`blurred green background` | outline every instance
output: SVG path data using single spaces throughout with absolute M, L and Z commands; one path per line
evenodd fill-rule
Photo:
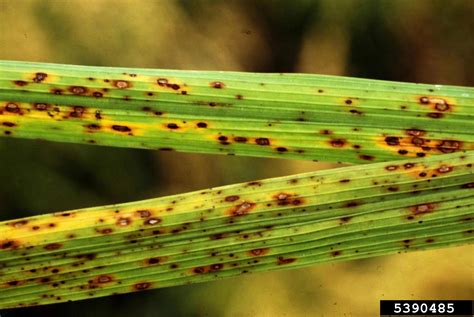
M 108 66 L 272 72 L 306 72 L 403 81 L 474 86 L 474 1 L 385 0 L 347 1 L 343 0 L 297 1 L 125 0 L 0 0 L 0 59 Z M 263 316 L 377 316 L 379 299 L 466 299 L 474 295 L 473 246 L 441 250 L 391 256 L 342 263 L 321 265 L 305 269 L 252 275 L 214 282 L 78 302 L 4 312 L 3 316 Z M 122 149 L 0 138 L 0 220 L 97 205 L 125 202 L 239 182 L 331 167 L 320 163 Z

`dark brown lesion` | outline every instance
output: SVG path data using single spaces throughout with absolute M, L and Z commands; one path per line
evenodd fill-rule
M 19 248 L 21 244 L 20 243 L 19 241 L 11 239 L 5 239 L 7 240 L 0 241 L 0 249 L 3 250 L 13 250 Z
M 253 249 L 248 252 L 249 255 L 252 256 L 263 256 L 269 253 L 270 249 L 268 248 L 256 248 L 258 249 Z
M 300 205 L 304 203 L 304 201 L 302 198 L 298 197 L 294 194 L 287 193 L 283 192 L 281 192 L 274 195 L 273 196 L 273 197 L 276 201 L 278 206 L 284 206 L 291 205 L 296 206 Z
M 70 117 L 77 118 L 82 118 L 84 113 L 85 113 L 85 107 L 81 106 L 73 106 L 72 110 L 69 114 Z
M 38 72 L 34 75 L 33 80 L 33 82 L 38 83 L 40 83 L 46 79 L 48 75 L 46 73 L 42 72 Z
M 17 86 L 22 87 L 28 85 L 28 82 L 27 82 L 23 80 L 16 80 L 12 82 Z
M 455 140 L 442 140 L 436 147 L 440 152 L 445 153 L 452 153 L 458 151 L 462 148 L 462 142 Z
M 277 258 L 277 265 L 283 265 L 290 264 L 296 261 L 296 258 L 286 258 L 282 256 L 281 256 Z
M 256 138 L 255 141 L 256 144 L 264 146 L 270 145 L 270 140 L 268 138 L 258 137 L 260 138 Z
M 412 215 L 416 216 L 434 212 L 437 206 L 433 203 L 424 203 L 426 204 L 421 204 L 413 206 L 409 208 Z
M 71 86 L 70 88 L 69 86 L 69 91 L 75 95 L 85 95 L 88 91 L 89 90 L 85 87 L 81 86 Z
M 112 82 L 114 87 L 118 88 L 119 89 L 124 89 L 131 88 L 132 86 L 132 85 L 129 81 L 123 80 L 113 80 Z
M 332 147 L 339 148 L 344 147 L 346 144 L 346 140 L 341 138 L 337 138 L 335 139 L 331 139 L 330 142 L 329 142 Z
M 248 201 L 247 201 L 242 202 L 242 203 L 232 207 L 233 208 L 230 208 L 228 212 L 229 212 L 230 216 L 237 217 L 243 216 L 247 214 L 252 210 L 255 208 L 256 204 L 252 202 Z
M 215 82 L 211 82 L 210 85 L 213 88 L 220 89 L 225 88 L 225 84 L 223 82 L 217 81 L 213 81 Z
M 396 146 L 400 145 L 399 137 L 393 136 L 387 136 L 386 138 L 385 136 L 385 141 L 387 145 L 392 146 Z
M 46 250 L 51 251 L 59 249 L 63 247 L 63 244 L 59 243 L 51 243 L 44 246 L 45 251 Z
M 148 282 L 141 282 L 133 285 L 133 289 L 137 291 L 140 291 L 148 289 L 152 286 L 152 283 Z
M 16 124 L 12 122 L 4 121 L 6 122 L 2 122 L 2 125 L 6 127 L 13 128 L 11 127 L 16 127 Z
M 112 125 L 112 129 L 119 132 L 129 132 L 133 130 L 130 127 L 122 125 Z
M 7 102 L 4 107 L 5 111 L 11 113 L 20 113 L 21 109 L 19 105 L 13 102 Z

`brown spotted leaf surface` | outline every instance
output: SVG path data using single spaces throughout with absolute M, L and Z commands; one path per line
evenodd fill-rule
M 267 74 L 200 71 L 183 71 L 95 67 L 4 61 L 0 61 L 0 137 L 25 138 L 110 146 L 141 148 L 158 150 L 301 159 L 356 163 L 366 163 L 438 155 L 474 149 L 474 88 L 405 83 L 305 74 Z
M 302 267 L 319 263 L 346 260 L 473 243 L 474 177 L 473 172 L 474 152 L 459 150 L 457 152 L 428 157 L 360 165 L 239 184 L 124 204 L 74 210 L 0 222 L 0 309 L 72 301 L 206 281 L 252 273 Z M 175 84 L 185 88 L 184 83 L 168 76 L 159 87 L 173 91 Z M 232 86 L 228 81 L 221 85 L 214 82 L 211 87 L 222 91 Z M 40 83 L 56 78 L 49 72 L 45 72 Z M 128 88 L 115 79 L 109 81 L 123 90 Z M 411 131 L 418 137 L 424 137 L 425 133 Z M 85 109 L 84 113 L 93 115 L 95 111 Z M 134 82 L 131 87 L 140 86 Z

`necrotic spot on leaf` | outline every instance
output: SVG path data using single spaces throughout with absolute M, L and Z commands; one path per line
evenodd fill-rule
M 399 144 L 399 138 L 394 136 L 387 136 L 385 139 L 386 144 L 392 146 L 400 145 Z
M 231 216 L 241 216 L 245 215 L 251 211 L 255 206 L 255 203 L 246 201 L 233 207 L 229 210 Z
M 235 195 L 233 195 L 225 197 L 225 201 L 227 202 L 231 202 L 235 201 L 239 199 L 239 196 Z
M 270 144 L 270 142 L 268 138 L 256 138 L 255 140 L 256 144 L 260 145 L 265 146 Z
M 50 250 L 48 251 L 55 250 L 56 250 L 62 247 L 63 245 L 60 243 L 51 243 L 44 246 L 45 251 L 46 250 Z
M 17 104 L 10 102 L 8 102 L 5 106 L 5 110 L 8 112 L 12 113 L 16 113 L 20 112 L 20 108 Z
M 216 82 L 212 82 L 211 85 L 210 83 L 211 87 L 215 88 L 220 89 L 225 87 L 224 83 L 219 81 L 214 81 Z
M 130 132 L 131 130 L 128 126 L 118 125 L 112 125 L 112 129 L 119 132 Z
M 47 78 L 47 74 L 42 72 L 38 72 L 38 74 L 37 72 L 33 78 L 33 80 L 35 83 L 39 83 L 41 82 L 45 79 Z
M 284 258 L 283 256 L 279 256 L 281 257 L 278 257 L 277 265 L 284 265 L 292 263 L 296 261 L 296 259 L 294 258 Z
M 151 287 L 151 283 L 147 282 L 139 282 L 141 283 L 137 283 L 133 285 L 133 288 L 138 291 L 145 290 Z

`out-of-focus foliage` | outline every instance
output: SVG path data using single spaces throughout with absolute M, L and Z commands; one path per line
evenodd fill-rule
M 308 72 L 395 80 L 473 86 L 474 49 L 472 17 L 474 13 L 473 1 L 331 1 L 182 1 L 94 0 L 82 1 L 0 0 L 0 59 L 111 66 L 220 70 Z M 458 248 L 321 266 L 282 273 L 269 273 L 195 286 L 164 289 L 146 293 L 11 312 L 9 316 L 19 314 L 84 316 L 101 315 L 128 316 L 184 315 L 188 316 L 319 315 L 374 315 L 378 310 L 378 300 L 382 298 L 468 298 L 473 291 L 471 247 Z M 0 207 L 2 220 L 54 211 L 135 200 L 261 178 L 284 175 L 328 167 L 322 164 L 274 160 L 156 152 L 15 140 L 0 140 Z

